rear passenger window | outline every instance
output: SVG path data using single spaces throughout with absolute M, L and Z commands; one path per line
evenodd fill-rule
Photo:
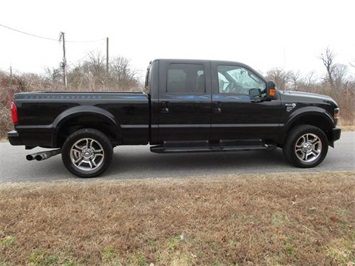
M 167 80 L 167 93 L 178 94 L 202 94 L 206 92 L 205 78 L 205 74 L 203 65 L 195 64 L 170 64 L 169 66 Z

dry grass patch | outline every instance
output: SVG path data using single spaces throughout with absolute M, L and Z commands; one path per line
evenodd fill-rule
M 0 264 L 7 265 L 208 265 L 355 265 L 355 172 L 331 173 L 304 173 L 290 174 L 228 176 L 212 179 L 165 179 L 133 181 L 50 183 L 10 185 L 1 185 L 0 192 Z
M 340 126 L 340 128 L 344 131 L 355 131 L 355 125 L 349 125 L 345 126 Z

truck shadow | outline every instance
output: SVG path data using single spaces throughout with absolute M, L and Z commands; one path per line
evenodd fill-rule
M 115 148 L 112 163 L 105 173 L 98 178 L 93 178 L 89 180 L 116 180 L 133 179 L 156 178 L 175 178 L 198 177 L 216 177 L 231 174 L 256 174 L 285 172 L 332 171 L 336 170 L 353 171 L 353 164 L 348 162 L 350 162 L 353 154 L 352 149 L 348 149 L 349 145 L 343 144 L 340 141 L 338 150 L 331 150 L 323 163 L 314 169 L 302 169 L 291 166 L 285 159 L 281 149 L 270 151 L 233 152 L 217 153 L 192 153 L 170 154 L 154 154 L 149 151 L 149 146 L 125 146 Z M 7 152 L 8 147 L 4 144 L 1 151 L 3 160 L 0 163 L 0 183 L 13 182 L 33 182 L 66 181 L 70 180 L 87 182 L 88 179 L 84 179 L 78 178 L 73 175 L 65 168 L 59 155 L 41 162 L 25 160 L 25 156 L 29 152 L 18 149 L 11 153 Z M 344 159 L 344 150 L 346 150 L 346 156 L 350 158 L 349 160 Z M 15 161 L 16 167 L 13 166 Z
M 148 152 L 115 152 L 111 166 L 104 175 L 104 178 L 117 179 L 163 178 L 210 176 L 216 176 L 240 173 L 259 173 L 285 171 L 291 171 L 295 169 L 287 163 L 282 154 L 282 150 L 278 149 L 273 151 L 228 152 L 220 153 L 191 153 L 169 154 L 156 154 Z

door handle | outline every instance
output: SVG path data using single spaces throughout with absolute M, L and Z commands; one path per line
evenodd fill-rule
M 169 102 L 165 101 L 163 101 L 162 103 L 161 101 L 161 105 L 160 112 L 163 113 L 169 113 Z
M 220 102 L 214 102 L 214 113 L 221 113 L 222 111 L 221 106 L 222 108 L 222 103 Z

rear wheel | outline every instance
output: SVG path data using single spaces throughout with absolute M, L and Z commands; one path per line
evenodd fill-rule
M 320 164 L 324 159 L 328 151 L 328 146 L 329 142 L 324 132 L 320 129 L 314 126 L 306 125 L 302 125 L 294 128 L 289 134 L 283 149 L 284 154 L 288 161 L 292 164 L 298 167 L 303 168 L 309 168 L 314 167 Z
M 62 160 L 66 168 L 72 173 L 77 176 L 86 178 L 91 177 L 95 177 L 103 173 L 109 166 L 112 160 L 113 148 L 108 138 L 101 132 L 95 129 L 89 129 L 82 129 L 75 132 L 68 137 L 63 146 L 62 151 Z

